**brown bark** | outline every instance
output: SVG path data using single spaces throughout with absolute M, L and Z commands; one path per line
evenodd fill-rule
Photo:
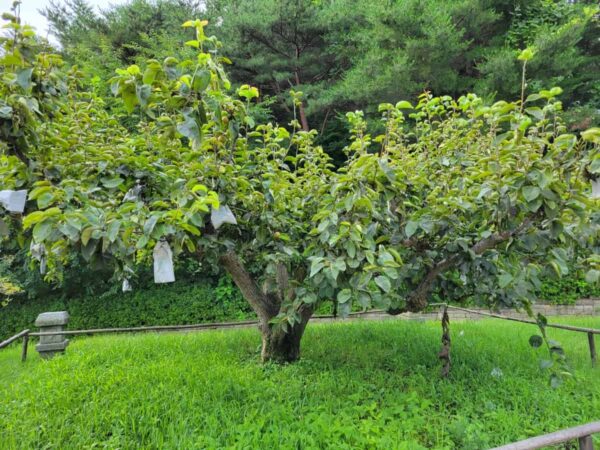
M 263 362 L 289 363 L 296 361 L 300 358 L 300 345 L 303 334 L 307 324 L 313 312 L 312 308 L 307 306 L 300 311 L 301 321 L 288 328 L 285 332 L 282 327 L 270 326 L 267 332 L 262 332 L 262 345 L 261 358 Z
M 277 292 L 262 292 L 250 274 L 245 268 L 235 253 L 229 252 L 221 256 L 220 262 L 232 277 L 238 287 L 259 318 L 259 328 L 262 338 L 262 345 L 261 358 L 263 362 L 271 361 L 281 363 L 293 362 L 300 358 L 300 343 L 306 326 L 314 310 L 308 305 L 302 305 L 298 312 L 301 318 L 300 322 L 288 327 L 287 333 L 281 326 L 270 323 L 272 319 L 278 315 L 283 298 L 293 295 L 293 290 L 289 286 L 289 276 L 286 268 L 283 264 L 278 267 L 277 280 Z
M 309 125 L 307 119 L 303 101 L 300 101 L 299 106 L 299 110 L 300 120 L 302 128 L 305 132 L 310 130 Z M 298 71 L 296 70 L 295 72 L 296 86 L 300 86 L 300 81 Z

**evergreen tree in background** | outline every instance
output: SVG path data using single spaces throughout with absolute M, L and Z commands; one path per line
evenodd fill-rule
M 337 160 L 344 158 L 340 151 L 346 143 L 341 137 L 347 126 L 343 111 L 363 108 L 369 117 L 374 117 L 378 103 L 411 98 L 426 90 L 436 95 L 448 94 L 455 96 L 474 91 L 491 101 L 496 98 L 518 98 L 521 74 L 517 53 L 527 46 L 537 50 L 527 69 L 528 88 L 530 92 L 558 85 L 563 88 L 562 102 L 569 110 L 567 116 L 572 129 L 582 129 L 599 123 L 600 93 L 600 30 L 596 2 L 555 0 L 311 0 L 206 0 L 135 0 L 98 12 L 85 0 L 67 0 L 63 2 L 54 1 L 43 11 L 62 47 L 66 60 L 83 68 L 91 82 L 111 79 L 116 68 L 151 58 L 161 60 L 169 54 L 183 58 L 189 56 L 177 43 L 192 37 L 179 24 L 189 17 L 208 17 L 207 33 L 226 43 L 220 51 L 232 60 L 228 70 L 234 83 L 249 82 L 259 87 L 263 105 L 268 105 L 275 120 L 283 125 L 293 119 L 292 92 L 302 91 L 297 118 L 304 129 L 316 129 L 320 134 L 319 140 Z M 109 98 L 111 92 L 99 92 Z M 375 118 L 370 126 L 379 126 Z

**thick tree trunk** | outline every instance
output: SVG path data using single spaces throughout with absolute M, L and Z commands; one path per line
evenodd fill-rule
M 282 265 L 278 267 L 277 280 L 277 286 L 278 292 L 264 292 L 259 289 L 252 277 L 244 267 L 240 260 L 232 251 L 221 256 L 220 262 L 232 277 L 244 297 L 252 307 L 259 319 L 259 328 L 262 338 L 262 345 L 261 358 L 263 362 L 271 361 L 279 363 L 285 363 L 297 361 L 300 357 L 300 343 L 306 326 L 314 310 L 308 305 L 301 306 L 299 310 L 300 322 L 288 327 L 287 332 L 281 327 L 269 322 L 278 315 L 283 298 L 291 298 L 294 291 L 289 289 L 289 280 L 287 269 Z
M 261 358 L 263 362 L 290 363 L 299 360 L 300 356 L 300 346 L 306 323 L 302 324 L 297 324 L 286 332 L 279 328 L 276 329 L 271 326 L 262 332 L 262 345 Z

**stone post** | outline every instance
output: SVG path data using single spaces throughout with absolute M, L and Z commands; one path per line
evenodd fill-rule
M 35 321 L 35 325 L 40 328 L 40 332 L 47 332 L 64 331 L 69 319 L 69 314 L 65 311 L 61 311 L 57 312 L 46 312 L 39 315 Z M 42 358 L 47 359 L 52 357 L 57 353 L 64 353 L 69 341 L 65 337 L 65 335 L 57 334 L 58 335 L 44 336 L 40 336 L 40 340 L 36 347 L 36 349 Z

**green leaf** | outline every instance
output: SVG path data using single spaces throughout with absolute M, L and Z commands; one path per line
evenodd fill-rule
M 539 188 L 535 186 L 525 186 L 522 191 L 525 198 L 528 202 L 532 202 L 534 200 L 538 198 L 541 192 Z
M 17 74 L 16 83 L 22 88 L 26 90 L 30 88 L 32 84 L 31 79 L 33 68 L 28 68 L 20 70 Z
M 0 118 L 9 119 L 11 119 L 12 118 L 13 108 L 9 106 L 4 106 L 0 107 Z
M 543 339 L 541 336 L 537 335 L 532 335 L 529 340 L 529 344 L 534 348 L 539 348 L 543 343 Z
M 184 45 L 192 47 L 198 49 L 200 45 L 199 41 L 197 40 L 189 40 L 184 43 Z
M 338 303 L 344 303 L 351 299 L 352 294 L 351 290 L 346 288 L 342 290 L 338 293 L 337 298 Z
M 391 289 L 391 284 L 389 278 L 385 276 L 381 275 L 377 276 L 374 280 L 377 285 L 385 292 L 388 293 Z
M 100 180 L 104 186 L 110 189 L 110 188 L 114 188 L 122 184 L 124 180 L 119 177 L 107 178 L 109 177 L 105 177 Z
M 248 101 L 259 96 L 259 92 L 257 88 L 256 87 L 252 87 L 246 84 L 243 84 L 238 90 L 238 95 L 245 98 Z
M 518 59 L 521 61 L 527 61 L 531 60 L 534 56 L 535 52 L 533 47 L 528 47 L 520 52 Z
M 115 241 L 118 234 L 119 229 L 121 225 L 121 221 L 117 220 L 113 220 L 108 226 L 107 231 L 107 236 L 110 242 L 114 242 Z
M 410 102 L 406 101 L 400 101 L 395 105 L 396 109 L 414 109 L 413 105 Z
M 33 229 L 33 237 L 36 242 L 42 242 L 49 236 L 52 231 L 53 223 L 49 221 L 44 221 L 36 224 Z
M 311 277 L 311 278 L 319 272 L 324 266 L 322 259 L 313 259 L 311 263 L 311 267 L 309 277 Z
M 36 211 L 27 215 L 23 220 L 23 229 L 26 230 L 28 229 L 45 218 L 45 215 L 43 211 Z
M 148 244 L 149 239 L 147 235 L 143 235 L 137 240 L 136 245 L 137 250 L 142 249 Z
M 192 88 L 193 86 L 194 91 L 198 92 L 202 92 L 207 88 L 210 83 L 211 75 L 210 71 L 203 69 L 204 70 L 199 70 L 196 74 L 194 78 Z
M 581 132 L 581 136 L 583 140 L 593 142 L 600 143 L 600 128 L 596 127 L 593 127 Z
M 89 241 L 89 242 L 82 246 L 81 251 L 83 257 L 86 261 L 90 261 L 96 249 L 97 245 L 97 241 L 93 240 Z
M 540 368 L 543 370 L 550 368 L 553 366 L 553 362 L 554 361 L 545 359 L 540 361 Z
M 89 227 L 85 229 L 84 229 L 81 234 L 81 243 L 85 246 L 87 245 L 91 237 L 92 233 L 94 230 L 94 228 L 93 227 Z
M 54 195 L 50 192 L 46 192 L 42 194 L 37 198 L 37 202 L 38 208 L 43 209 L 47 208 L 52 203 L 54 199 Z
M 191 190 L 194 194 L 195 193 L 199 191 L 206 192 L 204 193 L 208 192 L 208 188 L 204 185 L 202 184 L 197 184 L 193 186 Z
M 137 99 L 140 105 L 143 107 L 147 106 L 149 98 L 150 98 L 151 94 L 151 86 L 145 84 L 141 86 L 136 86 L 136 93 Z
M 152 232 L 159 218 L 157 215 L 152 215 L 145 223 L 143 229 L 145 235 L 150 235 Z
M 597 283 L 600 279 L 600 272 L 599 270 L 591 269 L 586 273 L 585 278 L 586 282 L 590 284 L 592 284 Z
M 405 227 L 405 231 L 407 238 L 409 238 L 414 235 L 416 231 L 417 231 L 419 226 L 418 222 L 412 221 L 408 221 Z
M 160 69 L 160 65 L 156 63 L 149 65 L 144 72 L 143 78 L 142 80 L 145 85 L 152 85 L 152 84 L 155 80 L 157 75 L 158 75 Z
M 177 126 L 177 131 L 182 135 L 190 140 L 194 149 L 198 149 L 201 139 L 201 130 L 197 122 L 191 113 L 187 113 L 189 114 L 184 114 L 184 121 L 179 123 Z
M 499 287 L 503 289 L 509 285 L 513 280 L 513 276 L 509 273 L 505 273 L 498 277 L 498 279 Z

